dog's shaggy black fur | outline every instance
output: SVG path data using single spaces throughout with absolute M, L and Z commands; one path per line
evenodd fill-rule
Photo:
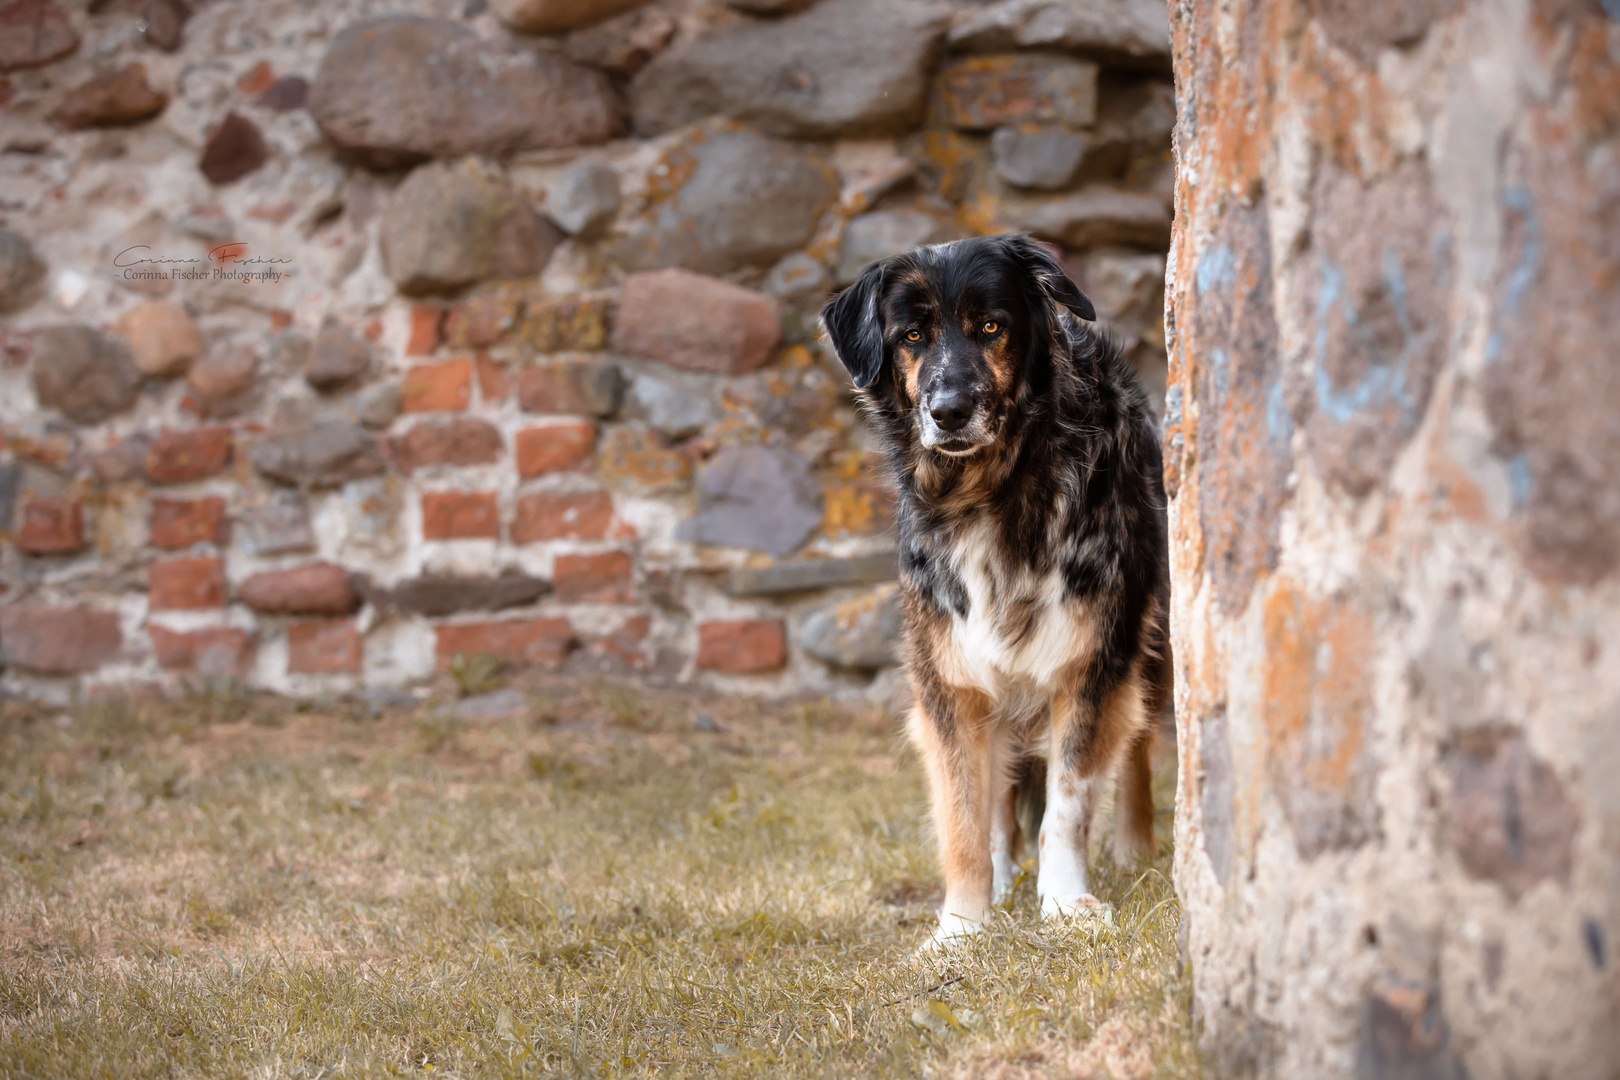
M 910 677 L 918 707 L 911 730 L 929 762 L 948 888 L 939 939 L 967 932 L 987 915 L 992 861 L 997 895 L 1006 890 L 1004 863 L 1019 841 L 1004 805 L 1032 759 L 1047 763 L 1047 821 L 1041 831 L 1043 908 L 1061 912 L 1089 904 L 1083 861 L 1096 779 L 1122 772 L 1117 854 L 1152 849 L 1152 805 L 1145 789 L 1148 723 L 1160 704 L 1166 589 L 1161 451 L 1145 396 L 1115 343 L 1092 327 L 1093 308 L 1045 248 L 1023 235 L 964 240 L 917 250 L 874 265 L 822 311 L 826 333 L 849 372 L 898 488 L 898 526 Z M 1079 882 L 1059 866 L 1049 846 L 1079 850 Z

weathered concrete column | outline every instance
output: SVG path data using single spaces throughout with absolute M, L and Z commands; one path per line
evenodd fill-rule
M 1179 106 L 1177 220 L 1168 294 L 1171 370 L 1167 432 L 1181 766 L 1176 866 L 1199 1016 L 1224 1072 L 1282 1077 L 1614 1077 L 1620 1074 L 1620 19 L 1616 0 L 1171 0 Z

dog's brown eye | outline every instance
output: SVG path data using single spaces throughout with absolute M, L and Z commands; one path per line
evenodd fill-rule
M 916 329 L 912 329 L 906 333 L 906 339 L 911 342 L 917 342 L 921 340 L 921 335 L 920 331 Z
M 994 335 L 1000 330 L 1000 324 L 994 320 L 987 320 L 982 327 L 983 333 L 987 335 Z

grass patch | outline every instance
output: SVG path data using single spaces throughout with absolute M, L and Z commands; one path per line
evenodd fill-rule
M 914 959 L 938 903 L 921 776 L 889 726 L 818 703 L 795 708 L 558 682 L 530 687 L 531 713 L 498 722 L 451 722 L 435 704 L 370 718 L 359 708 L 300 709 L 266 699 L 105 705 L 64 714 L 11 702 L 0 713 L 0 1076 L 151 1076 L 777 1076 L 1176 1077 L 1200 1075 L 1175 943 L 1177 911 L 1164 854 L 1154 866 L 1100 870 L 1097 893 L 1117 906 L 1116 928 L 1039 921 L 1031 882 L 987 935 L 943 960 Z M 1174 778 L 1157 778 L 1159 806 L 1169 807 Z M 1169 810 L 1160 811 L 1160 843 L 1168 849 Z

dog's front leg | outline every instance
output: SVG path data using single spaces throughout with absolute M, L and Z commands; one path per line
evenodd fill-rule
M 996 759 L 998 746 L 988 725 L 988 703 L 981 693 L 945 686 L 920 687 L 910 729 L 928 766 L 934 820 L 945 883 L 945 897 L 938 928 L 928 944 L 936 947 L 978 931 L 991 915 L 992 869 L 990 838 L 992 802 L 999 795 L 1005 769 Z

